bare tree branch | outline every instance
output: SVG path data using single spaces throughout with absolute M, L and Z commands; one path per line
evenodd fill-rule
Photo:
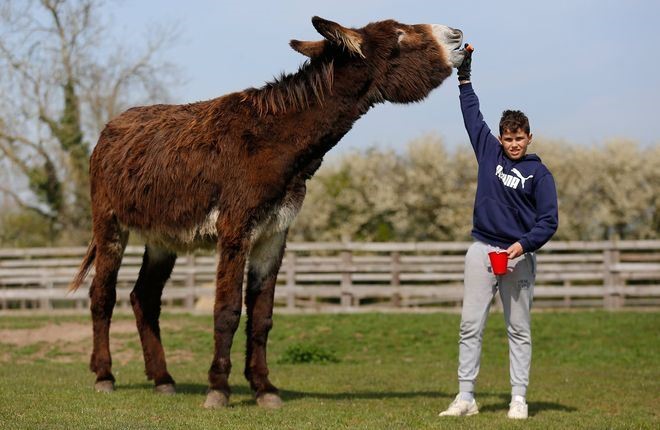
M 16 193 L 10 189 L 0 184 L 0 192 L 12 198 L 21 208 L 34 212 L 43 217 L 52 221 L 56 220 L 56 216 L 47 212 L 36 206 L 31 205 L 24 200 Z
M 88 175 L 89 141 L 109 119 L 131 104 L 141 103 L 158 97 L 161 102 L 169 77 L 169 65 L 159 62 L 158 55 L 172 39 L 164 32 L 141 48 L 131 45 L 130 50 L 108 46 L 109 37 L 105 37 L 102 10 L 103 0 L 33 0 L 28 2 L 5 0 L 0 3 L 0 92 L 4 95 L 0 100 L 0 160 L 13 167 L 12 171 L 18 174 L 24 190 L 13 190 L 5 185 L 0 194 L 9 196 L 22 208 L 35 211 L 53 221 L 50 235 L 62 228 L 85 229 L 89 221 L 89 180 Z M 40 207 L 29 205 L 29 201 L 37 201 Z M 20 198 L 27 195 L 32 194 L 27 201 Z M 109 51 L 125 55 L 108 55 Z M 138 56 L 126 55 L 140 52 Z
M 29 167 L 25 161 L 17 155 L 15 151 L 8 145 L 0 144 L 0 150 L 5 157 L 14 165 L 21 170 L 21 172 L 27 176 L 29 172 Z

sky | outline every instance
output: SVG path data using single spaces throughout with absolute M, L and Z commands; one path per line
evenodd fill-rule
M 533 133 L 537 136 L 588 145 L 619 138 L 635 140 L 644 145 L 660 144 L 660 119 L 657 106 L 660 99 L 660 24 L 660 1 L 559 0 L 549 1 L 462 1 L 288 0 L 274 1 L 148 0 L 124 1 L 107 5 L 111 21 L 110 31 L 118 41 L 140 41 L 155 24 L 177 26 L 177 42 L 164 53 L 164 58 L 180 68 L 184 83 L 172 90 L 172 103 L 185 103 L 208 99 L 249 87 L 260 87 L 279 73 L 295 73 L 305 58 L 287 46 L 290 39 L 320 40 L 311 23 L 311 17 L 317 15 L 349 27 L 359 28 L 373 21 L 392 19 L 408 24 L 424 23 L 443 24 L 463 30 L 466 40 L 475 46 L 472 69 L 472 79 L 486 122 L 496 131 L 502 110 L 511 108 L 523 110 L 529 116 Z M 373 147 L 403 151 L 411 140 L 431 133 L 440 136 L 450 148 L 468 143 L 460 111 L 455 73 L 422 102 L 408 105 L 381 104 L 371 109 L 330 153 L 341 154 Z

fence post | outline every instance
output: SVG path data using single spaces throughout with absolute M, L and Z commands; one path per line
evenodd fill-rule
M 351 276 L 352 256 L 352 252 L 348 248 L 348 243 L 344 242 L 345 249 L 340 252 L 342 266 L 341 269 L 341 295 L 340 302 L 342 308 L 350 308 L 352 304 L 352 281 Z
M 47 292 L 47 295 L 41 299 L 40 308 L 41 309 L 51 310 L 53 309 L 52 302 L 52 298 L 53 282 L 49 280 L 45 280 L 44 285 Z
M 393 251 L 391 254 L 391 287 L 393 288 L 392 303 L 393 307 L 402 307 L 402 298 L 400 284 L 400 270 L 401 256 L 399 251 Z
M 613 242 L 603 250 L 604 277 L 603 281 L 604 289 L 604 294 L 603 301 L 605 309 L 616 309 L 622 306 L 622 298 L 619 291 L 621 280 L 621 278 L 615 269 L 615 265 L 619 262 L 620 256 L 620 251 L 614 247 L 617 245 Z
M 295 252 L 291 251 L 286 251 L 286 284 L 285 288 L 286 294 L 286 308 L 289 310 L 293 310 L 295 307 L 295 298 L 296 300 L 295 292 L 296 256 Z

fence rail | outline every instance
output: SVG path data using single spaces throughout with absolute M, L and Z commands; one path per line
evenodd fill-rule
M 376 243 L 346 242 L 342 243 L 289 243 L 279 275 L 275 298 L 278 309 L 289 311 L 351 311 L 363 309 L 433 309 L 457 307 L 461 306 L 464 256 L 470 242 Z M 535 291 L 535 307 L 603 307 L 609 309 L 660 305 L 660 241 L 550 242 L 537 254 L 538 270 Z M 93 275 L 93 269 L 80 291 L 67 294 L 66 288 L 76 272 L 86 249 L 81 247 L 61 248 L 0 249 L 0 310 L 29 309 L 48 311 L 54 309 L 88 307 L 87 291 Z M 190 254 L 179 257 L 163 296 L 164 305 L 191 310 L 209 308 L 212 304 L 217 259 L 211 254 Z M 127 247 L 118 277 L 117 298 L 119 307 L 130 307 L 129 295 L 142 263 L 142 247 Z M 496 296 L 495 306 L 501 306 Z

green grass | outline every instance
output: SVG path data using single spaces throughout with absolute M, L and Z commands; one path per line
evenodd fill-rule
M 232 354 L 233 363 L 231 407 L 223 410 L 202 409 L 212 350 L 211 317 L 163 315 L 163 335 L 170 371 L 177 381 L 178 394 L 172 398 L 154 395 L 144 375 L 137 334 L 123 332 L 112 337 L 117 390 L 109 395 L 93 393 L 93 376 L 86 367 L 91 344 L 88 339 L 71 342 L 39 342 L 18 346 L 6 344 L 0 336 L 0 429 L 139 429 L 166 428 L 195 429 L 224 428 L 238 429 L 271 428 L 362 428 L 385 429 L 442 428 L 660 428 L 660 313 L 569 312 L 565 313 L 536 313 L 533 317 L 534 354 L 528 399 L 531 418 L 525 422 L 512 422 L 505 417 L 509 401 L 508 350 L 502 314 L 491 314 L 485 336 L 477 395 L 481 414 L 466 418 L 438 418 L 437 413 L 448 405 L 456 393 L 457 336 L 459 316 L 444 314 L 388 314 L 276 316 L 269 343 L 271 379 L 281 389 L 285 407 L 274 412 L 257 408 L 242 374 L 244 341 L 243 327 L 237 333 Z M 0 329 L 37 329 L 48 324 L 89 323 L 86 317 L 1 317 Z M 333 360 L 288 365 L 282 358 L 292 349 L 306 351 L 306 347 L 337 358 Z M 114 323 L 128 325 L 129 316 L 117 316 Z

